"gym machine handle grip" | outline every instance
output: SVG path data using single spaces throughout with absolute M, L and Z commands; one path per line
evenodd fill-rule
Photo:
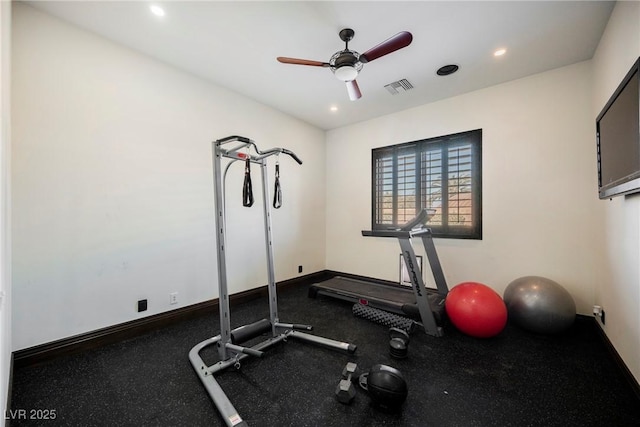
M 282 153 L 291 156 L 297 163 L 301 165 L 303 163 L 302 160 L 299 159 L 296 154 L 291 151 L 286 149 L 282 149 Z
M 260 351 L 250 348 L 245 347 L 242 351 L 243 353 L 256 357 L 262 357 L 264 353 L 265 352 Z
M 311 331 L 313 330 L 313 326 L 304 324 L 299 324 L 281 323 L 277 323 L 274 325 L 278 328 L 288 330 L 296 330 Z
M 302 324 L 293 324 L 292 327 L 292 329 L 297 330 L 301 330 L 312 331 L 314 326 Z
M 215 142 L 219 145 L 234 141 L 240 141 L 240 142 L 248 144 L 252 142 L 252 140 L 248 138 L 236 135 L 232 135 L 218 140 Z
M 256 357 L 262 357 L 264 353 L 264 352 L 250 348 L 246 347 L 244 347 L 229 343 L 226 343 L 226 348 L 237 353 L 242 353 Z

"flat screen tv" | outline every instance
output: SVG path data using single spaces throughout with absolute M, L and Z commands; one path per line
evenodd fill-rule
M 596 120 L 596 126 L 599 198 L 603 199 L 640 192 L 640 70 L 640 57 L 627 74 L 606 104 Z

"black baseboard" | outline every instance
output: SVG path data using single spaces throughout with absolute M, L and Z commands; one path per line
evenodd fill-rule
M 601 326 L 599 325 L 597 320 L 593 317 L 593 322 L 598 333 L 605 345 L 608 349 L 611 355 L 634 392 L 640 402 L 640 383 L 636 379 L 623 360 L 611 342 Z
M 217 312 L 219 304 L 218 298 L 174 310 L 138 319 L 44 344 L 13 352 L 12 356 L 13 367 L 17 368 L 45 363 L 59 357 L 94 349 L 138 336 L 162 328 L 180 321 L 191 319 Z M 328 279 L 325 271 L 321 271 L 276 283 L 278 291 L 283 291 L 289 288 Z M 229 300 L 231 306 L 268 295 L 268 289 L 266 285 L 232 295 Z

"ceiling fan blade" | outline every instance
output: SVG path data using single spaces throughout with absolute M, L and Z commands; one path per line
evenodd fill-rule
M 277 60 L 282 63 L 300 65 L 316 66 L 325 67 L 329 67 L 330 65 L 329 63 L 317 61 L 285 57 L 277 57 Z
M 378 58 L 405 47 L 411 43 L 413 38 L 411 32 L 404 31 L 395 35 L 376 46 L 370 49 L 360 56 L 359 60 L 364 63 L 370 62 Z
M 354 101 L 358 99 L 362 96 L 358 85 L 355 79 L 351 81 L 347 81 L 346 84 L 347 89 L 349 97 L 351 101 Z

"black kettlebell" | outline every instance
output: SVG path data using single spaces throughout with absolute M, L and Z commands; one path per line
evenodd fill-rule
M 409 336 L 407 332 L 401 329 L 397 328 L 390 328 L 389 333 L 390 337 L 389 348 L 390 354 L 393 358 L 400 359 L 405 359 L 408 355 L 408 345 L 410 340 Z

